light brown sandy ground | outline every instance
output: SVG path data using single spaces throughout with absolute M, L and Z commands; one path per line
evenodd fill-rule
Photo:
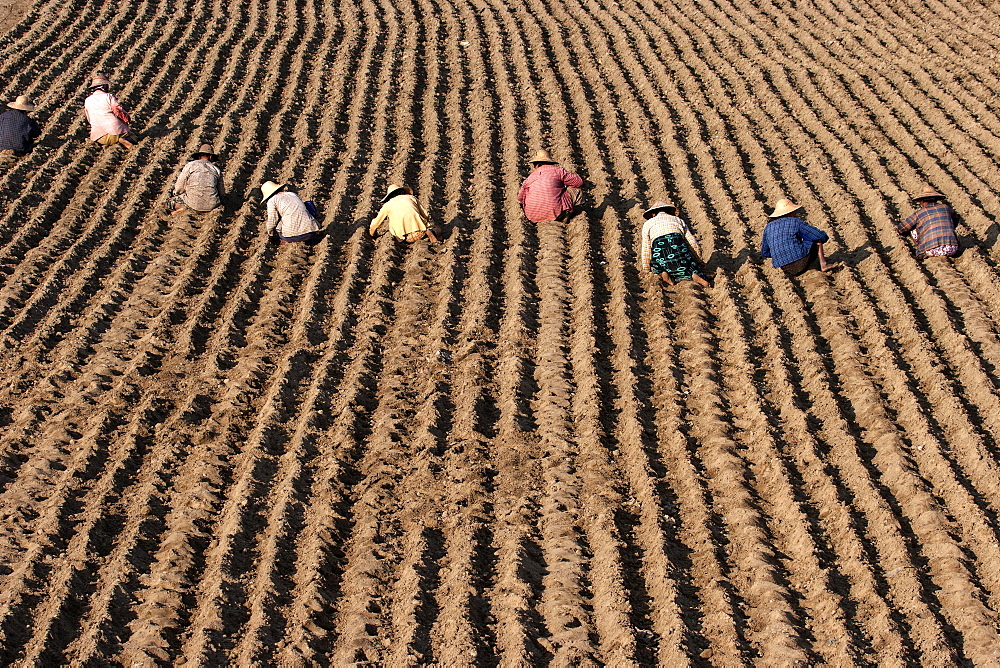
M 152 663 L 593 664 L 996 664 L 1000 594 L 998 194 L 1000 190 L 1000 7 L 970 0 L 690 2 L 453 0 L 267 3 L 141 1 L 130 5 L 56 0 L 37 3 L 0 43 L 3 99 L 25 92 L 38 99 L 44 130 L 38 149 L 0 175 L 0 663 Z M 649 198 L 675 198 L 721 272 L 714 291 L 641 285 L 635 267 L 639 213 Z M 755 254 L 767 203 L 784 194 L 801 200 L 847 270 L 789 281 Z M 544 145 L 590 181 L 591 208 L 564 226 L 527 224 L 514 197 L 530 152 Z M 891 226 L 925 179 L 943 191 L 962 215 L 963 255 L 955 261 L 919 264 Z M 314 249 L 269 246 L 261 236 L 261 210 L 239 196 L 269 177 L 290 182 L 319 203 L 328 237 Z M 223 212 L 172 221 L 157 215 L 169 184 L 190 151 L 214 140 L 234 197 Z M 388 181 L 407 181 L 449 231 L 441 247 L 367 240 L 362 228 Z M 83 84 L 95 69 L 112 75 L 146 137 L 136 151 L 98 150 L 84 141 Z
M 28 13 L 35 4 L 29 1 L 12 0 L 8 0 L 0 4 L 0 33 L 5 33 Z

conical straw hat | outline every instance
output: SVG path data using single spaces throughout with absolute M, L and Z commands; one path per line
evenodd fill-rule
M 401 191 L 406 193 L 412 195 L 413 191 L 410 187 L 404 185 L 390 184 L 390 185 L 385 196 L 381 201 L 383 204 L 396 195 Z
M 781 198 L 775 203 L 774 210 L 769 217 L 772 218 L 778 218 L 799 210 L 803 208 L 799 205 L 795 204 L 792 200 L 785 198 Z
M 544 163 L 555 164 L 559 164 L 551 156 L 548 151 L 544 149 L 539 149 L 536 153 L 533 158 L 529 162 L 532 164 Z
M 662 210 L 668 210 L 671 212 L 676 212 L 676 207 L 673 203 L 662 200 L 655 200 L 651 206 L 644 211 L 644 216 L 649 218 L 652 214 Z
M 929 184 L 925 184 L 919 193 L 910 198 L 914 201 L 931 198 L 944 198 L 945 196 L 941 193 L 937 191 L 931 186 Z
M 27 96 L 21 95 L 16 98 L 15 101 L 7 104 L 9 108 L 20 110 L 27 112 L 31 112 L 36 109 L 35 105 L 31 102 Z
M 266 202 L 271 196 L 285 187 L 285 184 L 278 184 L 272 181 L 268 181 L 260 186 L 262 197 L 262 203 Z

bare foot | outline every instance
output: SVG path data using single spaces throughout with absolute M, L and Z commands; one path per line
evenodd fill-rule
M 432 228 L 426 229 L 426 234 L 429 240 L 434 243 L 439 243 L 439 238 L 435 234 Z
M 693 274 L 692 277 L 695 283 L 704 287 L 713 287 L 712 282 L 704 277 L 698 274 Z
M 660 273 L 660 277 L 663 282 L 669 286 L 674 286 L 675 283 L 670 276 L 666 273 Z
M 828 264 L 823 267 L 821 267 L 821 271 L 826 272 L 830 272 L 838 269 L 844 266 L 844 262 L 835 262 L 837 263 Z

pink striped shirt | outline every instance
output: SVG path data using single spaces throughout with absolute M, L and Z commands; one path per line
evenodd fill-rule
M 534 169 L 523 183 L 518 194 L 518 200 L 521 204 L 527 218 L 534 222 L 558 219 L 562 214 L 573 210 L 572 199 L 566 187 L 580 188 L 583 184 L 582 178 L 554 164 L 544 164 Z

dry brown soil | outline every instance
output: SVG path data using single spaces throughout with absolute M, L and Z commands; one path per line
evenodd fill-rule
M 2 100 L 26 93 L 37 99 L 44 132 L 36 151 L 0 172 L 0 664 L 145 664 L 606 665 L 981 664 L 1000 662 L 1000 281 L 997 213 L 1000 209 L 1000 4 L 986 0 L 690 0 L 582 0 L 136 1 L 40 0 L 0 38 Z M 635 266 L 640 210 L 658 196 L 676 200 L 720 272 L 713 290 L 643 283 Z M 789 280 L 755 253 L 768 204 L 784 194 L 801 200 L 846 270 Z M 543 145 L 589 181 L 590 208 L 563 225 L 526 223 L 515 200 L 527 156 Z M 921 264 L 893 227 L 925 180 L 943 191 L 961 216 L 962 257 Z M 268 244 L 251 190 L 267 178 L 291 183 L 319 204 L 327 238 L 312 248 Z M 232 195 L 225 211 L 173 219 L 160 215 L 166 192 L 189 154 L 204 141 L 215 142 Z M 438 247 L 370 241 L 363 229 L 389 181 L 409 182 L 448 234 Z M 108 72 L 145 137 L 135 151 L 90 145 L 81 111 L 88 76 Z

